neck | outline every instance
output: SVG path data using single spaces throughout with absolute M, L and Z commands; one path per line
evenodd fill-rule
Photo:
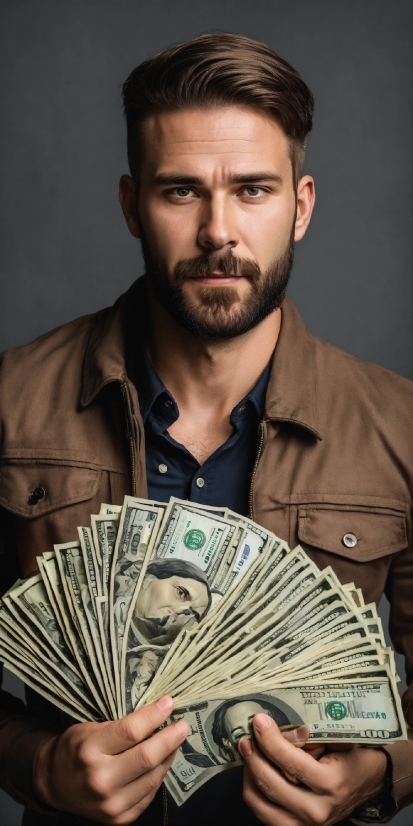
M 180 410 L 189 412 L 201 407 L 222 416 L 229 415 L 234 406 L 252 389 L 269 362 L 277 342 L 281 323 L 281 310 L 277 309 L 249 332 L 233 339 L 213 341 L 197 337 L 178 325 L 151 293 L 152 323 L 152 333 L 149 345 L 149 355 L 158 375 L 176 400 Z

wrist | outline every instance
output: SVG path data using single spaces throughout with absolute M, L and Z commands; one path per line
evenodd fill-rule
M 36 795 L 41 802 L 54 809 L 56 808 L 52 788 L 52 774 L 53 760 L 59 735 L 55 735 L 48 739 L 41 745 L 36 758 L 34 770 L 34 787 Z
M 362 802 L 352 813 L 351 818 L 369 823 L 379 822 L 392 816 L 395 810 L 395 804 L 391 793 L 392 787 L 392 763 L 390 755 L 380 747 L 373 749 L 370 746 L 370 751 L 374 751 L 377 756 L 378 766 L 378 771 L 376 779 L 376 785 L 369 795 L 368 799 Z

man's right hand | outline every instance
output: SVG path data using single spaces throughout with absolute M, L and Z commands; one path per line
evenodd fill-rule
M 118 721 L 98 723 L 84 723 L 71 726 L 63 734 L 53 737 L 42 746 L 36 762 L 35 783 L 38 797 L 51 806 L 61 811 L 65 811 L 113 826 L 132 823 L 149 805 L 173 761 L 176 750 L 188 735 L 188 726 L 183 719 L 156 732 L 173 710 L 173 700 L 165 695 L 159 701 L 144 706 Z

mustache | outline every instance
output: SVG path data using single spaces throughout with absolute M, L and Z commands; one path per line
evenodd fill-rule
M 229 249 L 226 253 L 210 252 L 194 258 L 188 258 L 178 262 L 174 269 L 174 280 L 176 285 L 181 286 L 188 278 L 207 277 L 218 270 L 225 277 L 244 277 L 253 282 L 258 281 L 261 275 L 260 269 L 257 263 L 251 259 L 241 258 L 234 255 Z

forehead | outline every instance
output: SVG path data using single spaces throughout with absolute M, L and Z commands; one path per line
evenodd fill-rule
M 226 720 L 230 728 L 232 728 L 234 724 L 241 720 L 244 720 L 263 711 L 262 707 L 257 703 L 253 701 L 244 701 L 246 702 L 239 703 L 229 708 L 226 713 Z
M 180 169 L 184 166 L 187 173 L 219 163 L 239 170 L 243 168 L 253 171 L 252 165 L 263 169 L 263 163 L 277 165 L 289 162 L 289 142 L 283 130 L 271 116 L 247 106 L 229 106 L 206 109 L 191 109 L 183 111 L 159 112 L 150 116 L 144 124 L 144 165 L 153 173 Z

